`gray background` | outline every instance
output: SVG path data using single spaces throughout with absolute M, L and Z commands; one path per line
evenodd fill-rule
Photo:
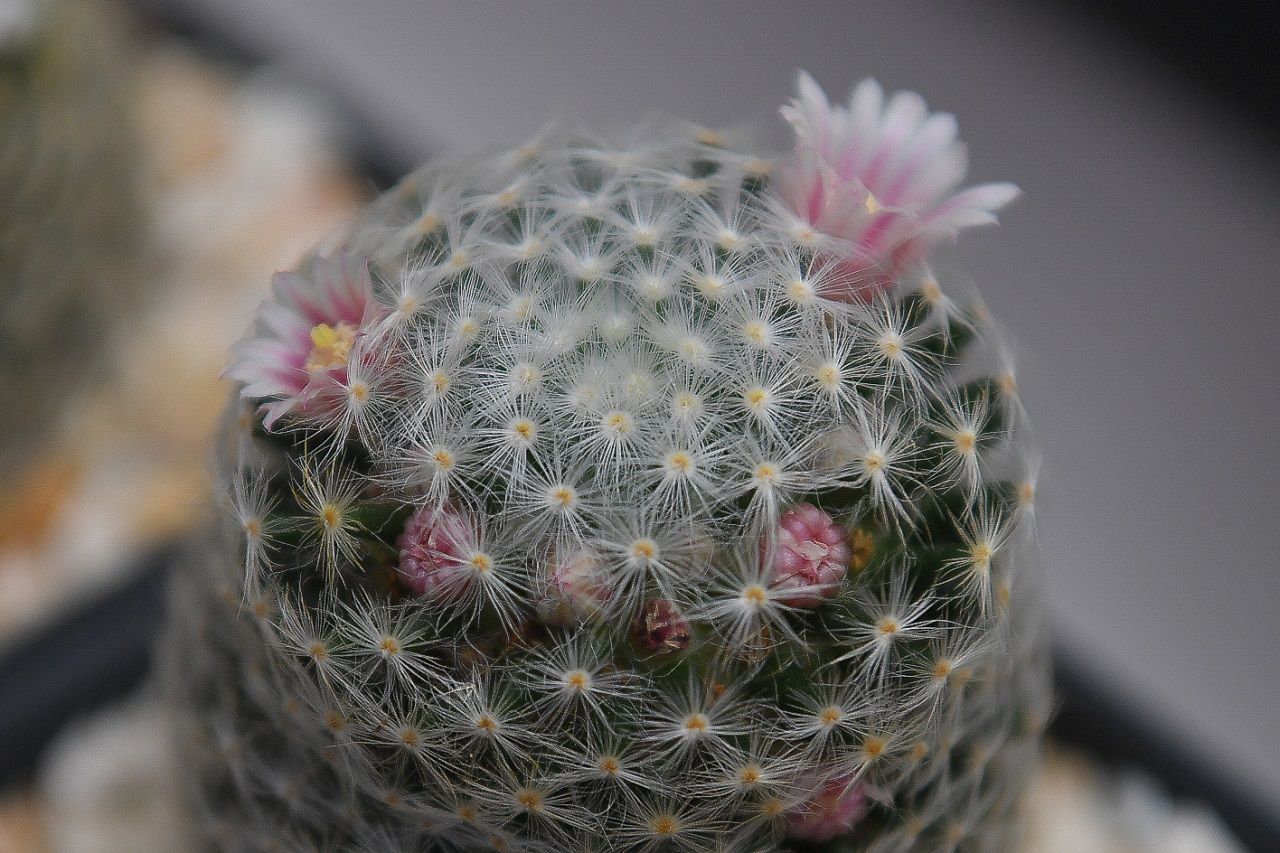
M 934 108 L 956 112 L 973 156 L 972 180 L 1014 179 L 1027 193 L 998 227 L 962 240 L 961 259 L 1020 346 L 1020 381 L 1045 447 L 1040 518 L 1058 637 L 1113 679 L 1125 696 L 1280 808 L 1280 469 L 1275 458 L 1280 362 L 1280 161 L 1275 148 L 1229 107 L 1117 35 L 1046 4 L 991 2 L 631 3 L 176 0 L 307 78 L 340 88 L 404 158 L 417 159 L 441 148 L 512 143 L 553 116 L 582 117 L 611 128 L 654 108 L 710 124 L 753 120 L 785 139 L 774 109 L 790 91 L 794 67 L 811 69 L 832 95 L 843 98 L 854 80 L 872 73 L 890 88 L 916 88 Z

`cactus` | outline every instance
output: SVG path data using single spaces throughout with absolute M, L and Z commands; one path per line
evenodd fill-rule
M 1035 466 L 1006 351 L 981 305 L 935 268 L 934 248 L 964 227 L 988 221 L 1017 191 L 999 183 L 953 193 L 965 169 L 951 116 L 929 115 L 919 97 L 861 84 L 847 108 L 831 106 L 815 82 L 802 74 L 799 95 L 782 112 L 796 130 L 796 150 L 770 161 L 730 135 L 663 121 L 614 146 L 582 132 L 548 130 L 514 152 L 427 166 L 377 200 L 334 244 L 278 278 L 227 373 L 239 384 L 215 458 L 224 514 L 178 579 L 164 657 L 190 784 L 210 844 L 227 850 L 798 851 L 1006 850 L 1017 828 L 1017 795 L 1034 762 L 1050 696 L 1037 584 L 1032 484 Z
M 118 318 L 125 314 L 125 299 L 140 290 L 139 257 L 144 232 L 137 181 L 138 149 L 132 130 L 128 40 L 112 11 L 91 0 L 18 0 L 5 4 L 0 27 L 0 392 L 6 401 L 0 415 L 0 432 L 6 439 L 0 453 L 0 473 L 23 463 L 64 401 L 95 377 L 104 361 L 98 354 Z

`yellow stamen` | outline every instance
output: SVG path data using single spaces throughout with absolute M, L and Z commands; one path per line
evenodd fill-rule
M 357 329 L 355 325 L 345 322 L 340 322 L 334 326 L 323 323 L 315 325 L 309 333 L 313 345 L 304 365 L 306 370 L 313 373 L 344 366 L 348 363 L 351 349 L 356 337 Z

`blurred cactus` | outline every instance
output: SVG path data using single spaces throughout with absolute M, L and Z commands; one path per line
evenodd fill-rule
M 131 121 L 130 74 L 121 24 L 107 7 L 84 0 L 50 2 L 18 0 L 6 4 L 0 25 L 0 392 L 6 401 L 0 420 L 6 446 L 0 454 L 0 471 L 21 461 L 70 393 L 99 375 L 104 360 L 99 353 L 129 294 L 138 292 L 141 227 L 136 168 L 139 158 Z
M 620 148 L 583 135 L 546 133 L 517 150 L 476 161 L 428 166 L 375 202 L 336 247 L 281 275 L 228 373 L 241 387 L 216 456 L 225 523 L 178 580 L 164 654 L 192 788 L 211 844 L 226 850 L 795 851 L 1008 850 L 1019 790 L 1033 765 L 1049 699 L 1039 603 L 1028 434 L 1005 352 L 982 306 L 945 283 L 930 264 L 933 245 L 1010 200 L 1008 184 L 951 193 L 965 171 L 950 116 L 930 116 L 913 94 L 883 102 L 875 84 L 860 86 L 849 109 L 833 107 L 806 76 L 785 114 L 798 131 L 796 151 L 770 162 L 728 136 L 671 122 L 646 129 Z

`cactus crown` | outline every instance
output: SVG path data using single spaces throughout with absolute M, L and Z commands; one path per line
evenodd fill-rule
M 450 850 L 648 850 L 893 849 L 998 844 L 1046 702 L 1036 608 L 1022 593 L 1034 555 L 1023 421 L 1002 349 L 978 303 L 945 295 L 925 250 L 955 223 L 911 193 L 912 148 L 874 175 L 822 171 L 817 143 L 773 164 L 722 135 L 668 122 L 617 148 L 580 135 L 544 135 L 512 153 L 421 170 L 374 204 L 336 249 L 278 277 L 258 330 L 241 345 L 229 374 L 242 383 L 242 400 L 221 456 L 221 477 L 243 563 L 237 582 L 254 615 L 223 638 L 200 637 L 186 684 L 207 682 L 194 736 L 216 746 L 200 791 L 226 833 L 247 839 L 258 824 L 318 843 Z M 812 138 L 818 109 L 807 77 L 789 119 Z M 238 682 L 215 672 L 228 657 L 246 668 Z

